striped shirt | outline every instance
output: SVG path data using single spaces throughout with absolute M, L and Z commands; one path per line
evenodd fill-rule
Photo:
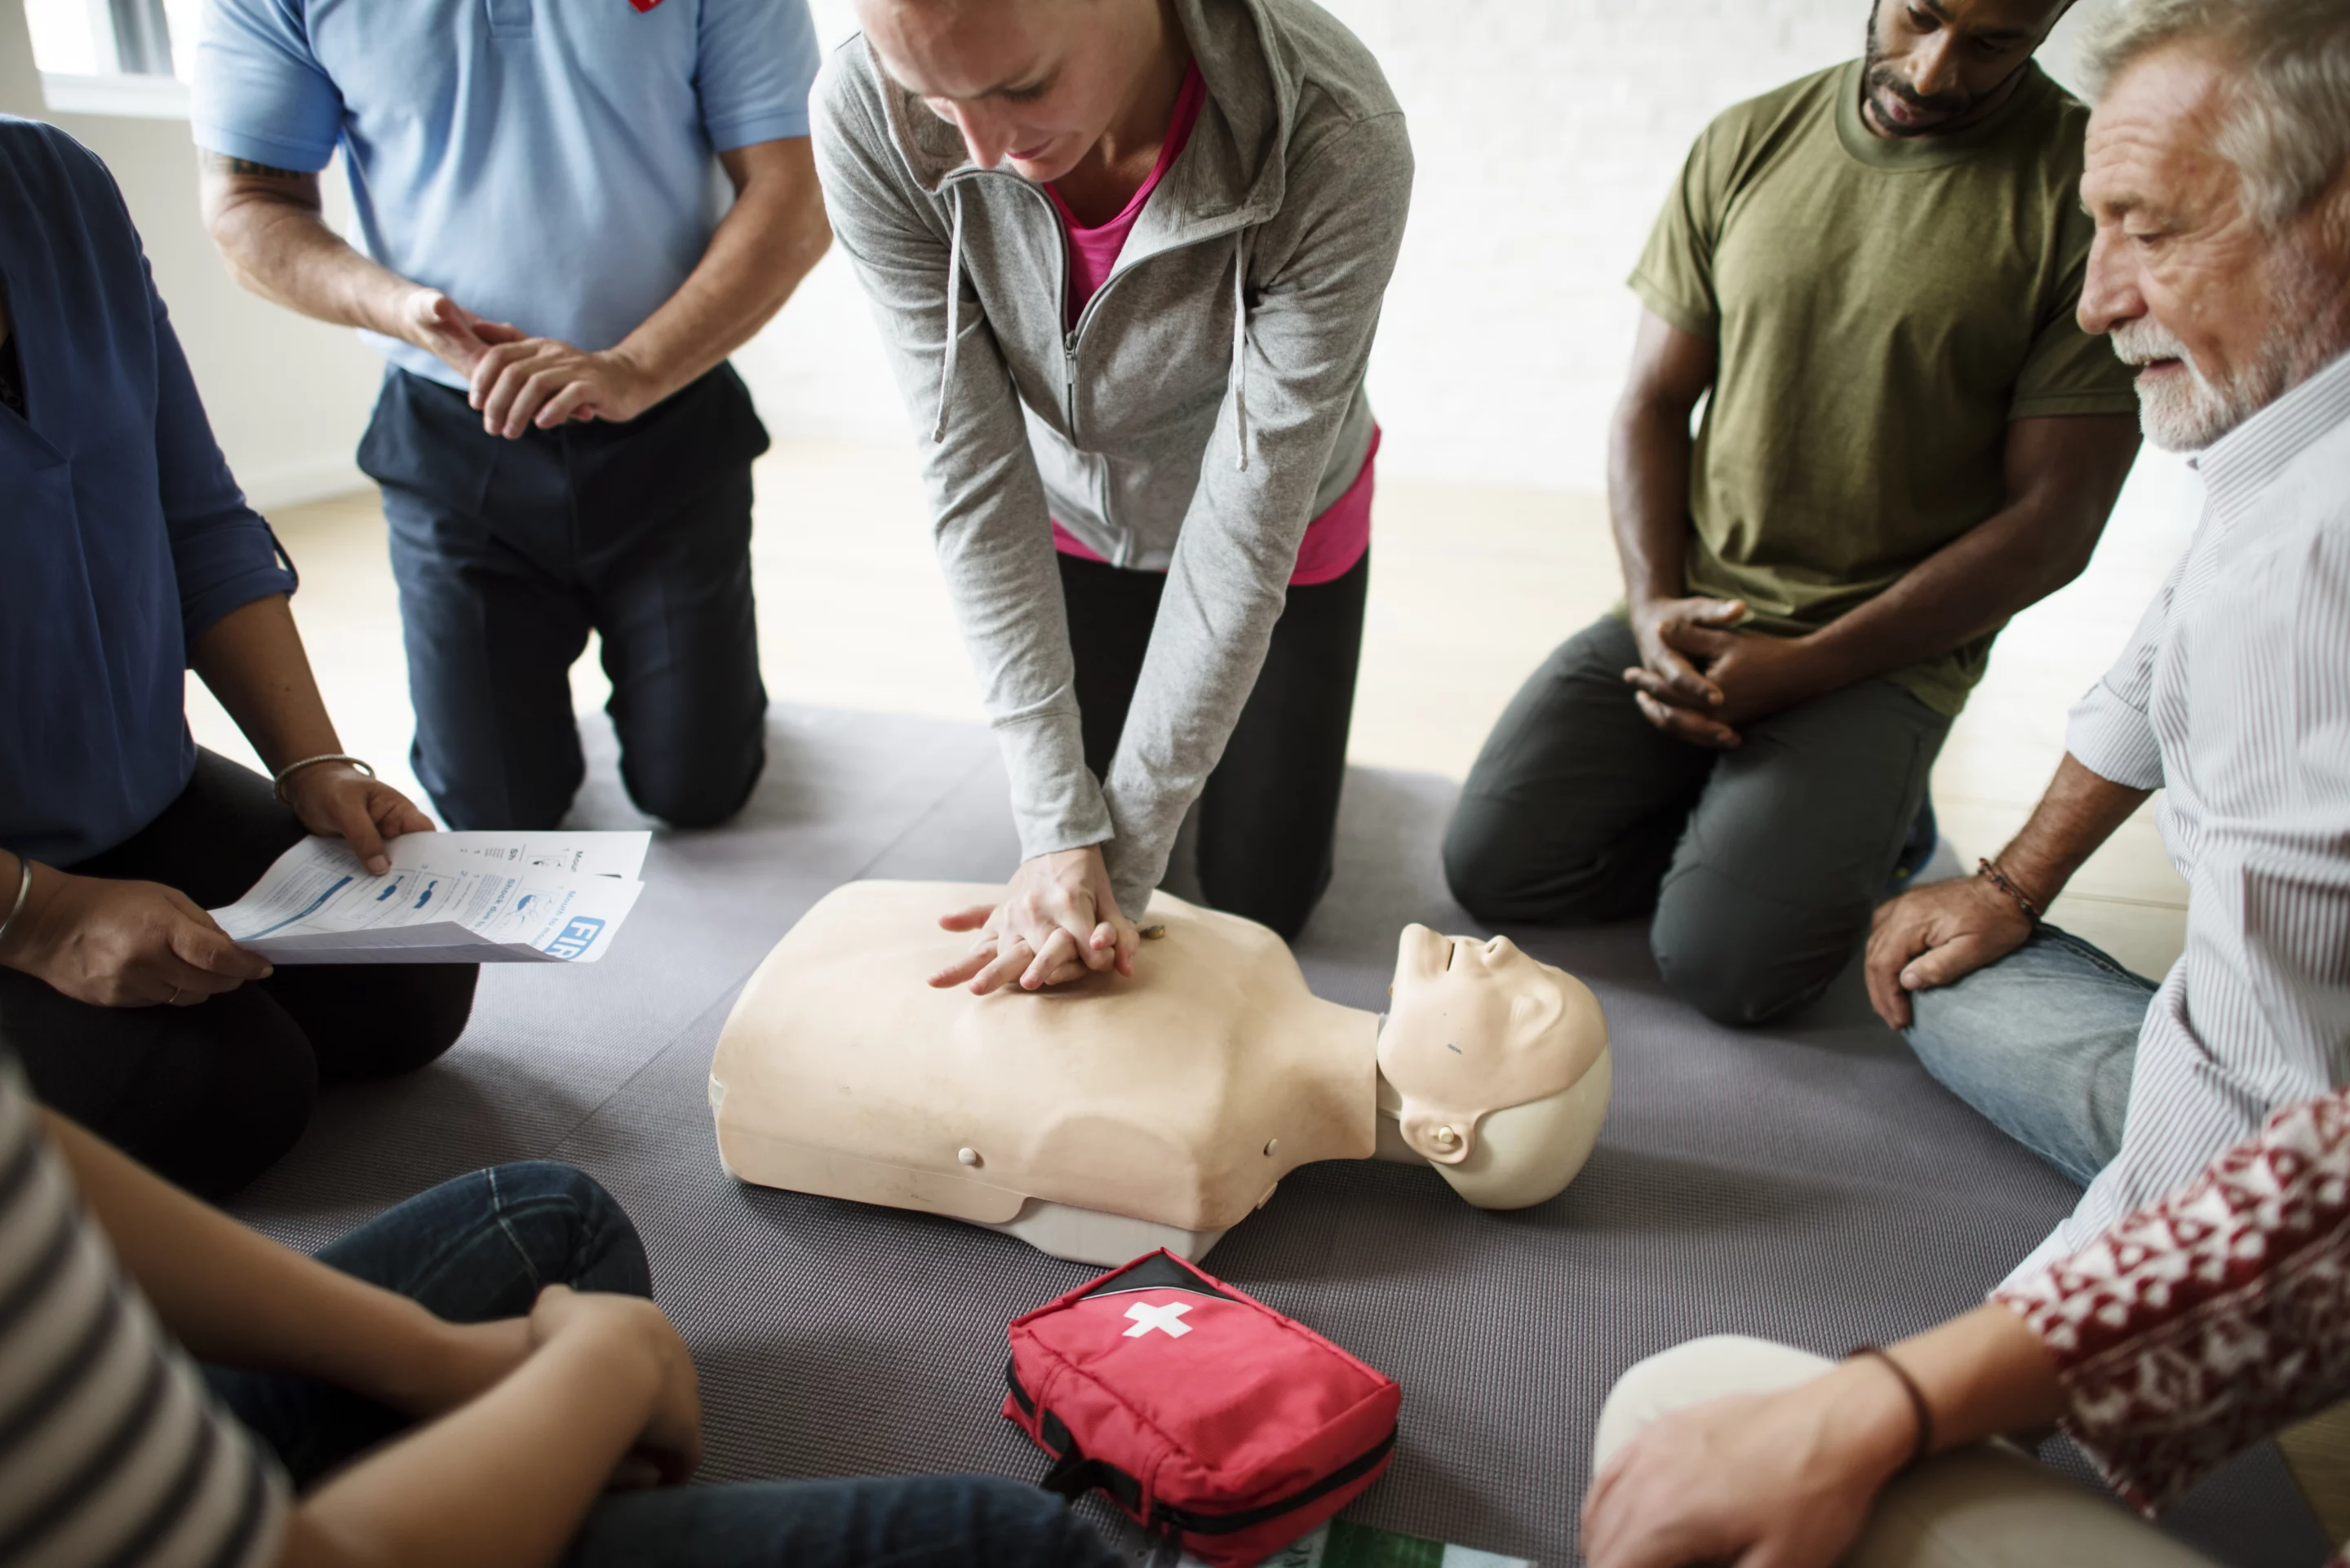
M 2121 1148 L 2068 1219 L 2013 1278 L 2085 1247 L 2116 1221 L 2194 1179 L 2220 1151 L 2253 1137 L 2270 1113 L 2350 1083 L 2350 356 L 2344 356 L 2237 428 L 2200 456 L 2207 503 L 2189 546 L 2117 662 L 2071 713 L 2066 749 L 2085 766 L 2120 785 L 2164 791 L 2158 821 L 2169 856 L 2189 886 L 2186 950 L 2158 988 L 2140 1034 Z
M 275 1560 L 288 1507 L 283 1475 L 246 1433 L 213 1403 L 195 1368 L 160 1329 L 145 1302 L 121 1279 L 105 1240 L 82 1212 L 63 1164 L 40 1132 L 14 1063 L 0 1058 L 0 1561 L 16 1568 L 253 1568 Z

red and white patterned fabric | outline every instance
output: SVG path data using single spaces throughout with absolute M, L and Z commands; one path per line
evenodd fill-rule
M 2078 1253 L 1993 1293 L 2041 1338 L 2056 1360 L 2070 1408 L 2063 1424 L 2116 1489 L 2145 1511 L 2170 1501 L 2232 1454 L 2350 1394 L 2350 1089 L 2275 1113 L 2256 1137 L 2223 1153 L 2190 1185 L 2129 1216 Z

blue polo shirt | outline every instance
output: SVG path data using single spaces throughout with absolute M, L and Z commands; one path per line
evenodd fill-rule
M 225 155 L 307 173 L 323 169 L 338 144 L 345 150 L 362 248 L 393 272 L 441 290 L 477 314 L 596 351 L 616 345 L 670 297 L 701 259 L 726 201 L 715 152 L 808 134 L 807 96 L 820 57 L 805 0 L 208 0 L 194 81 L 192 120 L 197 145 Z M 369 343 L 397 365 L 455 387 L 463 379 L 428 351 L 367 333 Z
M 185 788 L 195 755 L 183 714 L 188 648 L 230 610 L 295 587 L 266 524 L 245 504 L 220 452 L 120 194 L 101 161 L 60 130 L 0 115 L 0 257 L 26 400 L 23 416 L 0 405 L 0 846 L 54 865 L 68 865 L 117 845 L 155 818 Z

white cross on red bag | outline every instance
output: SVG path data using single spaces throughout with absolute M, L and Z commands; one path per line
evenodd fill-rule
M 1188 1303 L 1175 1303 L 1154 1304 L 1138 1303 L 1128 1307 L 1125 1314 L 1135 1325 L 1126 1330 L 1122 1337 L 1138 1339 L 1155 1330 L 1162 1331 L 1179 1339 L 1191 1331 L 1191 1327 L 1179 1320 L 1191 1309 Z

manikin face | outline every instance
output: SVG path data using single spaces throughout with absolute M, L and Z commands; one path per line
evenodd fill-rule
M 1591 1067 L 1607 1044 L 1604 1022 L 1587 988 L 1563 971 L 1527 956 L 1505 937 L 1488 940 L 1447 937 L 1415 924 L 1403 932 L 1389 1011 L 1378 1042 L 1379 1068 L 1404 1101 L 1399 1127 L 1415 1150 L 1439 1164 L 1457 1163 L 1468 1154 L 1480 1114 L 1540 1099 L 1572 1085 Z
M 2097 225 L 2077 318 L 2085 331 L 2110 334 L 2117 355 L 2136 366 L 2144 433 L 2158 446 L 2175 451 L 2205 448 L 2319 368 L 2342 347 L 2350 321 L 2349 261 L 2326 243 L 2323 215 L 2345 204 L 2341 185 L 2308 216 L 2272 234 L 2248 209 L 2239 171 L 2214 149 L 2226 107 L 2224 68 L 2201 49 L 2174 46 L 2135 61 L 2115 78 L 2095 107 L 2088 130 L 2082 199 Z
M 861 26 L 889 75 L 960 130 L 972 161 L 984 169 L 1004 165 L 1035 183 L 1050 182 L 1068 173 L 1116 122 L 1155 57 L 1159 36 L 1157 0 L 857 0 Z
M 1956 130 L 1982 118 L 2003 100 L 2004 92 L 2071 0 L 1877 0 L 1868 26 L 1864 78 L 1866 112 L 1874 130 L 1887 137 L 1907 138 Z

